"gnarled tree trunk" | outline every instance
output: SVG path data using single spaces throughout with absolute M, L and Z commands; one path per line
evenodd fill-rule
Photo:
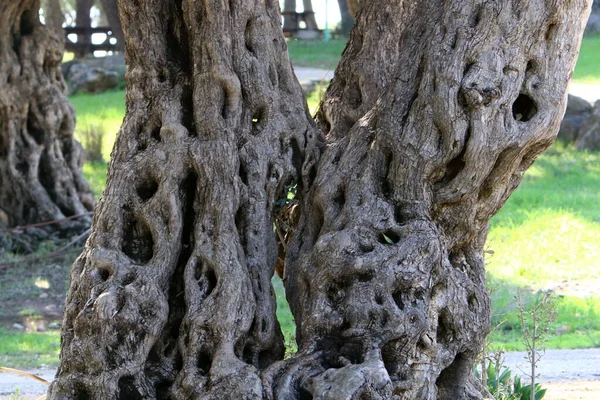
M 65 86 L 59 66 L 62 58 L 64 40 L 62 30 L 50 28 L 41 24 L 38 17 L 39 0 L 4 1 L 0 6 L 0 80 L 0 212 L 6 225 L 13 226 L 58 219 L 93 210 L 94 198 L 82 175 L 83 150 L 73 136 L 75 120 L 73 111 L 64 94 Z
M 94 5 L 94 0 L 76 0 L 76 12 L 75 23 L 77 27 L 86 28 L 91 28 L 91 18 L 90 14 L 92 6 Z M 81 44 L 92 45 L 92 40 L 91 35 L 83 33 L 85 34 L 78 34 L 77 39 L 77 44 Z M 84 57 L 85 55 L 90 53 L 90 50 L 82 48 L 75 56 L 79 58 Z
M 113 154 L 107 188 L 97 210 L 92 233 L 85 250 L 73 267 L 62 334 L 61 366 L 49 393 L 51 399 L 81 398 L 104 399 L 262 399 L 446 399 L 481 398 L 485 391 L 472 377 L 472 363 L 489 328 L 489 300 L 485 286 L 483 251 L 488 221 L 516 187 L 526 167 L 554 140 L 564 108 L 566 87 L 576 56 L 588 1 L 423 1 L 387 0 L 364 3 L 349 42 L 317 118 L 319 130 L 312 124 L 288 61 L 276 2 L 251 0 L 188 2 L 149 0 L 144 3 L 121 1 L 121 15 L 127 40 L 128 83 L 127 114 Z M 271 222 L 277 200 L 294 180 L 300 185 L 302 215 L 287 256 L 285 278 L 287 296 L 297 323 L 298 354 L 282 362 L 282 338 L 275 315 L 271 278 L 277 255 Z M 322 131 L 327 142 L 316 165 Z
M 391 0 L 363 3 L 354 31 L 318 115 L 318 123 L 327 136 L 326 150 L 319 162 L 316 179 L 306 199 L 294 242 L 288 250 L 285 279 L 288 300 L 297 323 L 299 354 L 269 370 L 273 398 L 359 399 L 448 399 L 481 398 L 483 394 L 471 370 L 488 331 L 490 302 L 486 288 L 483 252 L 489 219 L 509 197 L 534 159 L 554 141 L 564 111 L 567 83 L 574 67 L 588 1 L 439 1 L 427 2 Z
M 46 0 L 43 4 L 44 8 L 45 24 L 54 28 L 61 29 L 65 21 L 65 18 L 60 5 L 60 0 Z
M 118 2 L 127 42 L 127 114 L 112 155 L 107 186 L 95 214 L 92 233 L 85 250 L 73 266 L 62 333 L 61 365 L 50 391 L 50 398 L 139 399 L 262 398 L 261 369 L 284 357 L 283 339 L 275 313 L 275 299 L 271 281 L 277 257 L 272 218 L 278 198 L 285 198 L 284 187 L 297 180 L 303 167 L 310 169 L 315 159 L 316 126 L 307 112 L 302 90 L 294 75 L 287 54 L 277 1 L 259 0 L 185 2 L 155 0 L 143 2 Z

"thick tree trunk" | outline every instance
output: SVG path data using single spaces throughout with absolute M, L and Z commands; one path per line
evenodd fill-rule
M 13 226 L 58 219 L 93 210 L 94 198 L 82 175 L 83 150 L 73 137 L 75 119 L 73 111 L 64 94 L 66 88 L 59 66 L 62 59 L 64 38 L 62 31 L 41 25 L 38 16 L 39 0 L 21 0 L 9 2 L 2 2 L 0 6 L 0 78 L 0 212 L 6 225 Z
M 360 4 L 359 5 L 359 0 L 347 0 L 348 7 L 350 12 L 352 16 L 356 18 L 357 14 L 358 13 Z
M 86 28 L 91 27 L 91 19 L 90 12 L 95 0 L 76 0 L 76 18 L 75 22 L 77 27 L 82 27 Z M 81 44 L 91 44 L 91 35 L 85 34 L 79 34 L 77 38 L 77 42 Z M 91 51 L 82 49 L 75 57 L 83 57 Z
M 283 37 L 278 2 L 261 0 L 186 2 L 151 0 L 142 3 L 125 1 L 118 2 L 127 43 L 127 114 L 112 155 L 107 187 L 95 213 L 93 231 L 86 248 L 73 267 L 62 332 L 61 366 L 49 393 L 51 399 L 151 399 L 231 399 L 262 398 L 261 369 L 284 357 L 283 339 L 275 313 L 275 300 L 271 279 L 278 254 L 271 221 L 278 198 L 285 198 L 284 187 L 299 179 L 303 168 L 310 171 L 315 159 L 316 126 L 307 112 L 302 90 L 293 73 Z
M 327 137 L 326 149 L 318 165 L 318 175 L 306 201 L 294 241 L 288 250 L 285 279 L 288 299 L 297 324 L 299 354 L 274 367 L 266 374 L 274 398 L 369 399 L 450 399 L 481 398 L 483 394 L 471 370 L 489 328 L 489 298 L 486 290 L 483 251 L 489 220 L 517 186 L 524 171 L 555 138 L 564 110 L 567 84 L 575 63 L 589 1 L 414 1 L 390 0 L 363 3 L 357 23 L 317 118 Z
M 352 28 L 354 24 L 354 19 L 353 15 L 350 11 L 348 4 L 348 0 L 338 0 L 339 10 L 340 8 L 341 22 L 341 29 L 343 34 L 347 36 Z
M 119 12 L 117 2 L 117 0 L 100 0 L 101 6 L 109 25 L 112 29 L 114 37 L 117 39 L 117 47 L 118 51 L 123 51 L 125 48 L 125 40 L 124 35 L 119 16 Z
M 502 205 L 536 156 L 553 141 L 564 110 L 566 87 L 577 52 L 588 1 L 531 0 L 490 2 L 385 0 L 363 4 L 355 28 L 317 118 L 328 143 L 316 167 L 320 134 L 310 119 L 285 51 L 277 3 L 263 0 L 184 2 L 149 0 L 144 3 L 123 1 L 119 3 L 127 42 L 127 114 L 112 157 L 107 188 L 96 212 L 92 235 L 73 268 L 62 333 L 61 366 L 49 393 L 51 399 L 306 399 L 446 399 L 481 398 L 484 391 L 472 377 L 472 363 L 489 328 L 489 300 L 485 286 L 483 250 L 489 217 Z M 286 185 L 298 181 L 302 214 L 288 254 L 285 278 L 288 298 L 297 323 L 298 355 L 281 362 L 283 350 L 270 281 L 277 256 L 271 220 Z
M 49 26 L 58 29 L 62 28 L 65 21 L 65 18 L 60 5 L 60 0 L 45 0 L 44 7 L 45 24 Z

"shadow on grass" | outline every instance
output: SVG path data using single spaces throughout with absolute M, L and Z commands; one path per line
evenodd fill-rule
M 546 348 L 566 348 L 570 349 L 600 347 L 600 298 L 596 297 L 580 298 L 572 296 L 565 296 L 557 295 L 555 304 L 557 315 L 555 322 L 551 325 L 553 333 L 549 335 Z M 497 327 L 488 338 L 494 348 L 499 348 L 503 350 L 525 350 L 522 340 L 523 336 L 522 325 L 520 319 L 517 299 L 522 297 L 526 310 L 531 310 L 536 300 L 540 296 L 541 292 L 527 287 L 516 285 L 508 280 L 496 278 L 488 275 L 488 285 L 490 289 L 492 302 L 492 327 Z

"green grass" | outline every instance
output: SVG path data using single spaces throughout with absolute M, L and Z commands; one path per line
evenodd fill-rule
M 575 83 L 600 84 L 600 36 L 596 36 L 592 37 L 585 37 L 583 40 L 578 60 L 572 79 Z
M 25 368 L 38 368 L 42 366 L 54 366 L 58 364 L 58 358 L 60 347 L 60 334 L 58 331 L 38 333 L 26 333 L 8 332 L 0 327 L 0 365 L 7 367 L 20 369 Z
M 306 67 L 319 68 L 330 70 L 334 70 L 340 60 L 342 51 L 344 50 L 346 44 L 346 40 L 336 39 L 326 42 L 319 40 L 301 40 L 291 39 L 287 41 L 290 59 L 294 65 Z
M 94 129 L 96 130 L 101 129 L 104 133 L 102 154 L 107 161 L 110 157 L 110 153 L 118 131 L 122 123 L 125 112 L 125 90 L 117 90 L 95 95 L 91 94 L 78 94 L 69 97 L 69 100 L 75 109 L 76 113 L 77 123 L 75 131 L 75 136 L 79 141 L 83 142 L 83 136 L 87 130 Z

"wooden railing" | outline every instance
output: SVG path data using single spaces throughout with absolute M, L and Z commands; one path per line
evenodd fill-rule
M 93 54 L 96 51 L 116 51 L 118 50 L 115 37 L 111 28 L 109 27 L 68 27 L 64 28 L 66 39 L 65 46 L 65 50 L 71 52 L 75 53 L 76 57 L 82 57 L 89 54 Z M 101 33 L 107 35 L 104 41 L 96 44 L 92 43 L 92 34 Z M 70 39 L 69 35 L 77 34 L 77 41 L 75 42 Z M 113 38 L 115 43 L 110 43 Z

